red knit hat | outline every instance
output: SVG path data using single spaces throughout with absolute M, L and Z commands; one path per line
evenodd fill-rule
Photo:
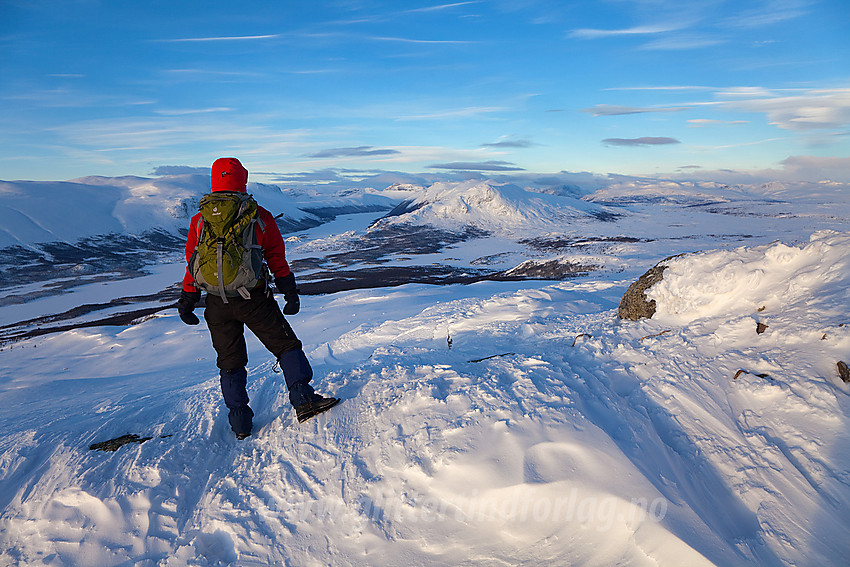
M 246 188 L 248 177 L 248 172 L 243 166 L 239 160 L 235 158 L 219 158 L 213 164 L 211 170 L 211 187 L 212 191 L 223 191 L 246 192 Z

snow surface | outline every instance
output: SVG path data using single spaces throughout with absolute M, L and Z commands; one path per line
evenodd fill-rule
M 314 367 L 318 391 L 343 398 L 339 407 L 302 425 L 297 424 L 270 355 L 249 335 L 249 392 L 256 415 L 254 436 L 238 443 L 229 430 L 206 326 L 186 327 L 171 309 L 133 326 L 83 328 L 16 342 L 0 348 L 0 564 L 17 565 L 709 565 L 841 565 L 850 553 L 850 427 L 850 386 L 839 379 L 835 362 L 850 359 L 850 231 L 846 191 L 831 191 L 829 204 L 811 197 L 811 188 L 784 188 L 782 215 L 763 210 L 768 189 L 748 188 L 746 198 L 706 201 L 736 203 L 734 211 L 684 207 L 660 185 L 621 209 L 623 221 L 580 225 L 597 236 L 631 233 L 642 240 L 595 251 L 606 269 L 566 281 L 483 282 L 466 286 L 413 285 L 302 297 L 302 312 L 290 319 Z M 632 279 L 667 255 L 696 251 L 670 261 L 664 280 L 649 291 L 659 310 L 651 320 L 624 323 L 616 318 L 617 303 Z M 88 445 L 130 432 L 154 438 L 109 453 L 88 450 Z M 291 248 L 353 228 L 353 216 L 300 235 Z M 530 200 L 518 199 L 517 217 L 529 218 L 529 234 L 541 234 Z M 148 276 L 152 293 L 180 271 L 165 265 Z M 99 282 L 65 295 L 71 302 L 98 294 Z M 564 224 L 555 235 L 574 235 L 575 224 Z M 55 309 L 56 299 L 46 297 L 32 303 Z M 112 214 L 112 201 L 101 206 L 102 220 Z M 27 304 L 1 307 L 22 314 Z

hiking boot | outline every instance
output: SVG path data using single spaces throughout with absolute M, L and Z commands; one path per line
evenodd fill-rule
M 316 397 L 311 401 L 302 404 L 295 407 L 296 415 L 299 423 L 302 423 L 310 418 L 331 408 L 340 402 L 340 398 L 325 398 L 316 394 Z
M 312 417 L 329 409 L 338 403 L 341 399 L 332 397 L 326 398 L 316 393 L 310 385 L 306 382 L 298 382 L 291 385 L 289 393 L 290 402 L 295 409 L 297 418 L 299 423 L 303 422 Z

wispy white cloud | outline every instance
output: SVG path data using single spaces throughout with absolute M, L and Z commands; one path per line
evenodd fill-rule
M 281 153 L 292 152 L 302 147 L 304 134 L 296 130 L 277 132 L 261 126 L 253 126 L 241 120 L 214 119 L 197 115 L 174 115 L 146 118 L 100 119 L 79 121 L 45 129 L 57 138 L 64 147 L 87 149 L 93 148 L 103 152 L 113 152 L 133 150 L 150 152 L 183 147 L 196 147 L 200 144 L 215 144 L 229 148 L 247 148 L 258 152 Z
M 193 80 L 204 79 L 202 80 L 217 79 L 240 79 L 265 77 L 267 74 L 257 72 L 241 71 L 236 71 L 217 69 L 185 68 L 179 69 L 165 69 L 163 72 L 174 77 L 184 77 Z
M 158 39 L 153 41 L 164 43 L 202 42 L 220 42 L 243 41 L 249 41 L 275 39 L 281 37 L 281 34 L 269 34 L 265 35 L 230 36 L 193 37 L 187 38 Z
M 460 2 L 441 4 L 410 9 L 365 15 L 359 15 L 348 19 L 334 20 L 325 23 L 328 25 L 344 25 L 371 24 L 391 21 L 401 17 L 446 11 L 470 5 L 481 4 L 483 0 L 469 0 Z
M 602 141 L 606 145 L 632 147 L 641 146 L 652 146 L 663 145 L 680 144 L 681 142 L 675 138 L 665 137 L 640 137 L 638 138 L 609 138 Z
M 787 140 L 791 137 L 776 137 L 772 138 L 769 138 L 745 142 L 706 146 L 693 146 L 694 151 L 710 151 L 723 150 L 742 147 L 748 147 L 757 146 L 774 142 Z
M 321 69 L 317 68 L 315 69 L 311 69 L 293 70 L 285 71 L 285 73 L 296 75 L 319 75 L 332 74 L 344 72 L 342 69 L 334 68 L 327 68 Z
M 405 14 L 420 13 L 440 11 L 473 4 L 480 4 L 482 0 L 472 0 L 468 1 L 458 2 L 453 3 L 430 6 L 402 11 L 400 14 Z
M 327 158 L 335 158 L 368 157 L 394 155 L 402 153 L 398 150 L 385 148 L 376 148 L 372 146 L 357 146 L 355 147 L 346 147 L 325 149 L 308 155 L 307 157 L 324 159 Z
M 620 87 L 613 87 L 602 89 L 606 91 L 707 91 L 716 90 L 715 87 L 692 85 L 671 85 L 667 86 L 642 86 Z
M 217 107 L 213 108 L 193 109 L 155 110 L 154 113 L 165 116 L 183 116 L 195 114 L 202 114 L 222 112 L 229 112 L 234 110 L 233 108 L 225 107 Z
M 173 166 L 175 165 L 162 165 L 154 168 L 153 175 L 162 176 L 173 175 L 204 174 L 208 175 L 210 172 L 210 167 L 183 166 L 181 165 Z
M 823 91 L 813 90 L 798 96 L 754 98 L 719 103 L 723 108 L 767 114 L 771 124 L 784 129 L 799 131 L 844 128 L 850 125 L 850 89 L 833 89 Z
M 430 163 L 482 163 L 492 158 L 495 153 L 480 149 L 471 150 L 437 146 L 388 146 L 379 149 L 387 151 L 378 155 L 354 156 L 348 156 L 340 155 L 335 158 L 353 163 L 359 159 L 371 163 L 391 164 L 395 167 L 413 164 L 422 164 L 420 168 Z M 290 167 L 308 169 L 315 167 L 316 163 L 315 158 L 307 156 L 302 160 L 294 159 L 287 162 Z M 336 148 L 344 153 L 353 148 Z M 363 148 L 370 148 L 370 146 L 363 146 Z
M 524 148 L 529 148 L 535 146 L 536 144 L 528 140 L 522 139 L 514 139 L 506 138 L 495 142 L 481 144 L 481 147 L 494 148 L 515 148 L 519 149 Z
M 122 95 L 104 94 L 95 90 L 85 90 L 78 88 L 53 88 L 51 89 L 41 89 L 0 94 L 0 100 L 14 101 L 25 106 L 57 108 L 92 108 L 115 107 L 136 107 L 154 104 L 155 100 L 136 98 L 133 94 Z
M 678 50 L 699 49 L 718 45 L 726 43 L 726 39 L 716 36 L 692 34 L 685 34 L 683 35 L 672 35 L 655 39 L 641 46 L 642 49 L 649 50 Z
M 694 128 L 711 126 L 718 125 L 737 125 L 748 124 L 750 121 L 739 120 L 729 121 L 713 119 L 691 119 L 687 121 L 690 127 Z
M 842 173 L 844 177 L 850 179 L 850 157 L 833 157 L 811 156 L 790 156 L 780 163 L 787 169 L 796 170 L 814 170 L 822 173 L 830 170 Z
M 518 171 L 525 171 L 525 169 L 517 166 L 517 165 L 509 162 L 492 160 L 481 162 L 457 162 L 443 163 L 428 165 L 427 167 L 431 169 L 461 170 L 466 171 L 486 171 L 495 172 Z
M 611 116 L 657 112 L 671 112 L 696 108 L 713 108 L 724 110 L 765 114 L 772 125 L 788 130 L 801 131 L 838 129 L 850 127 L 850 88 L 820 89 L 803 90 L 799 89 L 772 89 L 756 86 L 741 86 L 737 87 L 718 88 L 714 92 L 715 100 L 692 101 L 673 107 L 639 107 L 601 104 L 582 110 L 596 116 Z M 728 124 L 740 124 L 744 121 L 723 121 Z M 709 122 L 691 121 L 691 124 L 701 125 Z
M 768 26 L 802 17 L 807 14 L 809 6 L 814 2 L 810 0 L 767 0 L 763 5 L 753 9 L 748 9 L 725 19 L 723 23 L 728 26 L 742 28 L 754 28 Z
M 687 26 L 684 24 L 652 24 L 620 29 L 598 29 L 590 28 L 576 29 L 569 32 L 570 37 L 581 39 L 594 39 L 621 36 L 637 36 L 658 34 L 680 30 Z
M 737 98 L 741 97 L 750 98 L 756 97 L 763 98 L 777 97 L 776 90 L 769 89 L 759 86 L 739 86 L 735 87 L 730 87 L 719 89 L 714 94 L 719 97 Z
M 825 157 L 806 155 L 793 155 L 776 162 L 776 167 L 745 169 L 711 169 L 704 166 L 685 166 L 678 168 L 681 172 L 668 176 L 674 179 L 702 180 L 732 184 L 759 184 L 768 181 L 804 182 L 814 194 L 821 189 L 825 191 L 844 190 L 836 183 L 850 183 L 850 157 Z M 812 183 L 819 183 L 813 187 Z
M 583 109 L 582 112 L 590 113 L 594 116 L 612 116 L 636 114 L 649 113 L 657 113 L 676 112 L 686 110 L 688 107 L 639 107 L 603 104 L 599 104 L 592 107 Z
M 373 36 L 368 38 L 369 39 L 375 41 L 393 42 L 415 44 L 438 45 L 469 44 L 481 43 L 480 42 L 467 40 L 439 40 L 419 39 L 400 37 Z
M 503 107 L 469 107 L 465 108 L 417 115 L 400 116 L 395 119 L 398 121 L 437 120 L 449 119 L 463 117 L 467 117 L 479 115 L 506 111 L 510 109 Z
M 715 46 L 727 42 L 726 38 L 716 33 L 699 32 L 692 29 L 699 23 L 699 18 L 694 15 L 687 18 L 663 23 L 654 23 L 618 29 L 604 29 L 588 28 L 572 30 L 567 36 L 576 39 L 590 40 L 631 36 L 643 38 L 649 40 L 639 47 L 646 50 L 668 51 L 697 49 Z

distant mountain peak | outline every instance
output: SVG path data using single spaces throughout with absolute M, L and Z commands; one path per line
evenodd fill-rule
M 602 206 L 586 202 L 571 196 L 533 192 L 513 184 L 490 181 L 471 180 L 462 182 L 438 182 L 422 190 L 419 195 L 404 202 L 383 218 L 381 222 L 394 223 L 427 224 L 450 230 L 471 226 L 497 233 L 512 233 L 518 230 L 551 230 L 554 225 L 562 226 L 564 222 L 602 218 L 613 215 Z

